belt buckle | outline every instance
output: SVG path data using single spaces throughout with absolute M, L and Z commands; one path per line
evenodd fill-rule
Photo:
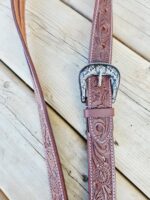
M 112 92 L 112 103 L 114 103 L 116 99 L 117 93 L 119 88 L 120 80 L 120 73 L 118 69 L 112 65 L 105 63 L 90 63 L 90 64 L 86 66 L 80 71 L 79 76 L 79 81 L 81 96 L 81 102 L 85 103 L 86 99 L 86 86 L 87 86 L 86 82 L 87 78 L 91 77 L 92 76 L 99 76 L 99 85 L 101 85 L 102 76 L 103 76 L 107 75 L 110 76 Z

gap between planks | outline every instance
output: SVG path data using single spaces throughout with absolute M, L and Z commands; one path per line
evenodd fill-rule
M 113 0 L 113 5 L 114 27 L 114 38 L 118 39 L 118 40 L 129 48 L 131 49 L 143 58 L 149 61 L 150 61 L 150 48 L 148 44 L 150 39 L 149 30 L 150 20 L 150 3 L 147 1 L 143 1 L 143 5 L 140 1 L 132 0 L 128 0 L 124 1 L 120 0 Z M 94 1 L 92 0 L 59 0 L 62 2 L 73 9 L 84 17 L 91 21 L 92 21 L 92 14 L 94 6 Z M 148 7 L 146 6 L 149 5 Z
M 75 129 L 66 119 L 67 118 L 65 118 L 55 109 L 50 105 L 52 104 L 49 104 L 49 102 L 45 100 L 46 105 L 61 118 L 63 119 L 66 124 L 68 124 L 68 126 L 70 126 L 85 142 L 86 140 L 86 138 Z M 22 82 L 33 92 L 34 92 L 34 91 L 33 87 L 29 85 L 26 81 L 19 76 L 18 75 L 18 74 L 14 72 L 16 71 L 13 71 L 11 67 L 7 65 L 4 61 L 0 59 L 0 63 L 2 64 L 10 70 L 17 78 L 18 79 Z
M 69 124 L 67 120 L 66 122 L 66 119 L 61 116 L 60 113 L 59 113 L 45 101 L 45 102 L 47 105 L 48 109 L 49 109 L 62 120 L 63 120 L 65 124 L 69 126 L 78 136 L 82 140 L 85 142 L 87 141 L 85 137 L 84 137 L 78 132 L 77 131 L 74 127 L 72 127 L 70 123 Z M 1 60 L 0 61 L 0 65 L 2 64 L 4 66 L 8 69 L 9 69 L 11 73 L 15 75 L 17 79 L 19 79 L 22 83 L 26 85 L 26 87 L 30 89 L 33 93 L 34 91 L 32 87 L 31 87 L 25 82 L 8 66 Z M 133 182 L 118 169 L 116 167 L 116 172 L 125 179 L 139 191 L 143 196 L 144 197 L 147 199 L 147 197 Z M 0 194 L 3 196 L 4 200 L 6 199 L 7 200 L 6 197 L 2 191 L 0 191 Z M 118 146 L 119 145 L 117 141 L 114 141 L 114 145 Z M 36 150 L 38 154 L 44 158 L 45 159 L 43 155 L 41 154 Z M 87 175 L 83 175 L 83 180 L 86 179 Z M 70 175 L 70 172 L 68 172 L 68 175 Z M 67 168 L 66 171 L 69 171 Z M 65 168 L 64 164 L 63 167 Z M 40 142 L 41 144 L 43 143 L 41 142 Z M 51 121 L 51 118 L 50 119 Z
M 1 132 L 1 142 L 0 147 L 2 154 L 0 154 L 1 161 L 0 172 L 0 183 L 6 193 L 10 198 L 10 200 L 18 200 L 20 199 L 25 200 L 27 194 L 33 200 L 37 199 L 44 194 L 43 198 L 48 200 L 49 191 L 45 163 L 44 153 L 37 109 L 33 93 L 30 88 L 26 85 L 7 68 L 4 64 L 0 63 L 0 105 L 3 118 L 1 118 L 0 128 Z M 49 114 L 50 114 L 56 140 L 62 163 L 68 190 L 69 196 L 71 200 L 82 199 L 80 200 L 87 199 L 87 183 L 85 179 L 87 175 L 87 166 L 86 145 L 84 140 L 69 126 L 64 121 L 64 120 L 48 107 Z M 143 195 L 123 176 L 117 171 L 117 196 L 119 200 L 146 200 L 147 198 Z M 4 192 L 0 192 L 0 196 L 4 197 L 0 200 L 9 200 L 5 197 Z M 125 191 L 129 192 L 124 196 Z M 5 107 L 9 109 L 6 112 Z M 5 159 L 2 155 L 5 154 Z M 32 193 L 29 188 L 31 187 Z M 42 189 L 38 189 L 39 186 Z
M 128 48 L 136 53 L 137 55 L 146 60 L 147 60 L 149 63 L 150 59 L 148 59 L 145 55 L 141 54 L 140 53 L 137 49 L 127 43 L 116 35 L 115 34 L 114 32 L 113 34 L 113 38 L 117 40 L 117 41 L 121 43 Z M 92 22 L 92 19 L 87 16 L 86 13 L 82 12 L 81 10 L 77 8 L 73 5 L 67 1 L 65 0 L 60 0 L 60 2 L 64 3 L 64 4 L 72 9 L 78 13 L 83 17 L 87 19 L 88 21 Z

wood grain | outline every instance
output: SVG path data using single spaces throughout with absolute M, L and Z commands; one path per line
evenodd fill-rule
M 83 136 L 86 137 L 85 130 L 85 121 L 82 113 L 84 106 L 80 102 L 78 82 L 78 72 L 87 62 L 88 49 L 91 23 L 73 10 L 59 1 L 55 0 L 40 2 L 42 1 L 29 0 L 27 6 L 27 17 L 28 37 L 29 47 L 39 75 L 47 102 L 72 126 Z M 150 94 L 149 90 L 150 78 L 150 74 L 149 63 L 114 38 L 113 59 L 113 64 L 119 67 L 122 77 L 121 85 L 116 105 L 115 130 L 116 150 L 116 167 L 141 190 L 150 198 L 150 193 L 149 189 L 150 185 L 150 161 L 149 156 L 150 148 L 149 144 L 150 140 L 149 134 L 150 126 L 149 120 L 150 112 Z M 0 27 L 0 32 L 3 33 L 0 38 L 1 47 L 0 50 L 0 58 L 6 62 L 11 69 L 29 85 L 32 87 L 31 79 L 13 21 L 9 7 L 8 1 L 1 0 L 0 8 L 1 8 L 0 16 L 4 19 Z
M 150 39 L 150 1 L 148 0 L 124 0 L 126 1 L 118 0 L 113 0 L 114 20 L 114 36 L 127 46 L 132 49 L 136 52 L 141 55 L 145 58 L 150 61 L 150 47 L 149 43 Z M 90 0 L 61 0 L 70 6 L 89 19 L 92 20 L 93 11 L 94 3 L 96 1 Z
M 9 200 L 4 192 L 0 189 L 0 200 Z
M 48 200 L 50 195 L 47 177 L 47 172 L 46 165 L 39 120 L 36 102 L 32 91 L 1 63 L 0 64 L 0 108 L 1 112 L 0 119 L 0 130 L 1 134 L 0 147 L 0 158 L 1 162 L 0 169 L 0 185 L 11 200 L 24 200 L 28 198 L 34 200 L 41 199 Z M 48 108 L 49 114 L 51 118 L 60 155 L 70 200 L 81 199 L 87 199 L 87 165 L 86 144 L 85 140 L 78 135 L 68 124 L 55 113 L 52 109 Z M 145 197 L 117 171 L 117 183 L 118 187 L 117 195 L 119 200 L 125 200 L 126 198 L 130 200 L 144 200 L 148 199 Z M 3 192 L 0 192 L 0 200 L 8 200 L 5 196 Z M 122 195 L 127 191 L 126 196 Z

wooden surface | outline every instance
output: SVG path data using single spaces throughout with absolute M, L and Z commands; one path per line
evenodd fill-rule
M 61 1 L 57 0 L 46 1 L 38 0 L 27 0 L 27 10 L 26 14 L 28 42 L 29 48 L 35 64 L 41 82 L 55 134 L 56 139 L 63 167 L 69 196 L 71 200 L 88 199 L 87 186 L 87 167 L 85 121 L 83 118 L 83 111 L 84 105 L 81 104 L 79 95 L 78 76 L 79 71 L 87 62 L 93 5 L 93 0 L 65 0 Z M 122 78 L 118 98 L 114 106 L 116 110 L 114 133 L 115 144 L 117 179 L 117 200 L 142 200 L 150 198 L 150 108 L 150 65 L 149 61 L 150 49 L 150 27 L 150 8 L 149 1 L 145 0 L 128 0 L 124 1 L 118 0 L 114 0 L 114 29 L 113 52 L 113 63 L 120 69 Z M 2 61 L 0 64 L 0 130 L 1 134 L 0 147 L 0 200 L 24 200 L 28 199 L 33 200 L 41 199 L 46 200 L 50 199 L 42 139 L 37 108 L 32 89 L 32 83 L 30 75 L 12 17 L 9 0 L 0 0 L 0 18 L 1 22 L 0 31 L 0 58 Z

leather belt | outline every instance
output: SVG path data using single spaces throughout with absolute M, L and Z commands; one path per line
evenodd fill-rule
M 52 196 L 52 200 L 67 200 L 67 194 L 63 175 L 61 166 L 60 161 L 57 150 L 56 145 L 54 138 L 53 133 L 48 115 L 47 108 L 46 110 L 46 105 L 42 91 L 36 71 L 29 52 L 27 45 L 25 29 L 25 22 L 24 18 L 25 14 L 25 0 L 11 0 L 12 9 L 15 22 L 18 31 L 24 50 L 24 51 L 28 65 L 29 66 L 33 81 L 34 89 L 35 94 L 38 105 L 38 107 L 40 118 L 43 137 L 46 154 L 47 166 L 49 178 L 50 187 Z
M 89 57 L 89 64 L 80 71 L 79 78 L 81 94 L 81 101 L 87 104 L 83 115 L 87 118 L 88 159 L 89 165 L 89 200 L 116 200 L 115 183 L 115 171 L 114 156 L 113 133 L 113 119 L 114 111 L 111 103 L 115 101 L 120 81 L 120 74 L 116 67 L 111 65 L 112 39 L 112 0 L 95 0 L 95 5 L 93 21 Z M 68 200 L 64 179 L 60 162 L 48 114 L 43 94 L 36 71 L 27 46 L 25 27 L 25 0 L 11 0 L 12 9 L 15 22 L 23 47 L 26 58 L 32 77 L 34 85 L 34 90 L 38 106 L 43 137 L 46 154 L 50 187 L 52 196 L 52 200 Z
M 80 82 L 81 96 L 81 101 L 86 103 L 87 107 L 85 113 L 85 117 L 87 118 L 88 134 L 88 144 L 89 178 L 89 188 L 90 200 L 116 200 L 115 181 L 114 147 L 113 140 L 113 122 L 112 118 L 114 113 L 112 107 L 112 102 L 115 101 L 119 85 L 120 80 L 120 76 L 119 71 L 115 67 L 111 65 L 112 49 L 112 0 L 96 0 L 95 5 L 92 27 L 92 32 L 91 37 L 89 57 L 89 65 L 85 67 L 81 70 L 79 78 Z

